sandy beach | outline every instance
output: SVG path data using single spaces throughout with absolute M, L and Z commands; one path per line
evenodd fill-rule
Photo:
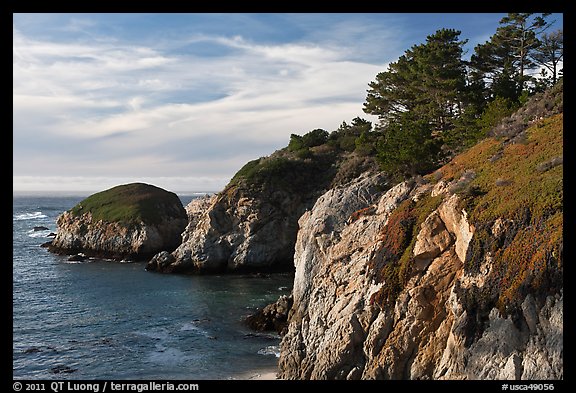
M 277 369 L 263 369 L 261 370 L 255 370 L 243 373 L 236 376 L 231 379 L 239 380 L 275 380 L 279 379 L 276 377 Z

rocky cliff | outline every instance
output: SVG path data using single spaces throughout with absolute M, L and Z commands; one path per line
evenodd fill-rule
M 456 158 L 433 174 L 401 183 L 382 193 L 366 191 L 371 177 L 328 191 L 300 219 L 294 261 L 296 269 L 293 293 L 294 304 L 290 313 L 288 330 L 282 341 L 278 376 L 286 379 L 563 379 L 562 188 L 562 114 L 532 122 L 530 127 L 506 138 L 489 138 Z
M 237 173 L 225 190 L 203 201 L 193 201 L 189 208 L 191 220 L 182 236 L 182 243 L 174 252 L 157 254 L 147 265 L 147 270 L 169 273 L 200 273 L 258 271 L 285 271 L 293 269 L 293 260 L 299 217 L 312 206 L 319 195 L 333 185 L 358 175 L 358 171 L 374 168 L 373 161 L 346 154 L 324 145 L 307 150 L 309 157 L 301 158 L 285 149 L 277 152 L 270 156 L 250 162 Z M 361 160 L 353 165 L 355 171 L 350 171 L 348 163 L 353 160 Z
M 177 273 L 188 272 L 219 272 L 226 271 L 287 269 L 292 264 L 293 246 L 297 229 L 295 225 L 296 219 L 302 212 L 304 207 L 299 197 L 283 192 L 266 192 L 250 196 L 241 189 L 234 189 L 214 197 L 212 203 L 192 221 L 183 234 L 182 243 L 170 256 L 166 256 L 169 261 L 161 264 L 155 263 L 156 257 L 147 266 L 148 270 Z
M 82 253 L 89 256 L 96 256 L 117 259 L 145 260 L 161 250 L 173 250 L 181 243 L 181 234 L 188 222 L 186 213 L 177 195 L 151 185 L 139 183 L 121 185 L 88 197 L 73 208 L 59 216 L 57 222 L 58 228 L 56 236 L 48 246 L 50 251 L 65 254 Z
M 562 88 L 539 96 L 493 130 L 490 136 L 432 173 L 396 184 L 373 168 L 371 158 L 345 150 L 350 135 L 336 133 L 333 143 L 302 147 L 306 137 L 293 137 L 288 148 L 246 164 L 220 194 L 192 203 L 188 208 L 190 220 L 177 250 L 156 255 L 146 266 L 150 270 L 181 273 L 287 269 L 293 262 L 295 278 L 286 329 L 284 315 L 290 303 L 286 298 L 263 310 L 262 315 L 252 320 L 260 329 L 276 328 L 284 333 L 279 362 L 279 378 L 290 379 L 563 379 L 563 138 Z M 312 136 L 323 135 L 315 129 Z

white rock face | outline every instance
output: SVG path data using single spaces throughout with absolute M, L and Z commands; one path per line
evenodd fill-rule
M 560 379 L 563 375 L 562 307 L 563 295 L 549 297 L 544 304 L 539 304 L 529 295 L 522 305 L 523 321 L 514 323 L 510 317 L 502 317 L 496 308 L 492 310 L 477 337 L 469 327 L 475 317 L 467 313 L 463 296 L 469 288 L 483 286 L 487 275 L 493 270 L 493 260 L 488 253 L 478 272 L 470 276 L 463 271 L 469 245 L 475 230 L 460 207 L 458 197 L 447 193 L 445 185 L 432 188 L 428 185 L 405 182 L 392 188 L 375 200 L 362 191 L 362 180 L 336 190 L 331 190 L 318 199 L 314 207 L 300 217 L 295 259 L 294 303 L 287 332 L 282 341 L 278 377 L 288 379 Z M 442 203 L 431 213 L 420 227 L 411 251 L 414 265 L 413 274 L 395 300 L 388 304 L 377 304 L 375 295 L 386 283 L 375 279 L 374 263 L 383 257 L 383 230 L 395 209 L 404 201 L 421 199 L 431 192 L 445 197 Z
M 121 259 L 127 257 L 133 259 L 145 259 L 162 250 L 173 250 L 180 242 L 180 235 L 187 222 L 186 217 L 176 218 L 167 217 L 160 222 L 155 224 L 140 222 L 127 226 L 116 222 L 107 222 L 93 219 L 91 213 L 85 213 L 80 216 L 76 216 L 66 211 L 58 217 L 58 232 L 51 245 L 54 251 L 61 252 L 65 251 L 86 253 L 92 255 Z
M 456 195 L 452 195 L 438 208 L 438 212 L 448 231 L 457 235 L 455 246 L 456 252 L 461 262 L 465 261 L 469 243 L 474 232 L 473 226 L 468 223 L 466 212 L 458 206 L 459 204 L 459 199 Z
M 379 193 L 375 191 L 378 184 L 383 181 L 380 175 L 370 176 L 366 174 L 350 184 L 350 186 L 331 189 L 319 198 L 312 209 L 304 213 L 297 222 L 300 228 L 296 242 L 294 263 L 296 270 L 293 291 L 295 303 L 303 305 L 309 293 L 310 283 L 316 274 L 316 268 L 320 266 L 323 259 L 330 257 L 325 252 L 340 240 L 338 234 L 342 231 L 347 221 L 353 213 L 369 206 L 374 202 Z M 360 217 L 359 220 L 369 220 L 370 216 Z
M 166 263 L 150 263 L 147 269 L 165 272 L 211 272 L 261 270 L 285 270 L 292 265 L 296 235 L 298 230 L 297 221 L 310 203 L 302 200 L 300 196 L 277 190 L 271 190 L 259 192 L 246 192 L 240 189 L 231 189 L 220 194 L 193 201 L 187 208 L 190 220 L 188 225 L 182 236 L 182 243 L 172 254 L 173 258 L 163 258 Z
M 444 223 L 437 212 L 433 211 L 421 225 L 421 229 L 417 236 L 413 250 L 413 254 L 418 270 L 425 270 L 431 260 L 439 255 L 447 249 L 452 244 L 453 240 Z
M 210 209 L 210 208 L 215 202 L 217 198 L 217 194 L 211 194 L 213 195 L 208 195 L 198 198 L 192 200 L 185 208 L 186 212 L 188 216 L 188 224 L 185 230 L 182 234 L 183 238 L 183 242 L 188 241 L 187 236 L 194 230 L 203 214 Z

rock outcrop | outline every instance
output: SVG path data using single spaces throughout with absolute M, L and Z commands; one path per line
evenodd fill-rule
M 183 236 L 192 231 L 196 226 L 201 216 L 213 205 L 217 198 L 217 194 L 212 194 L 193 199 L 185 208 L 186 212 L 188 216 L 188 224 L 183 235 Z
M 293 259 L 299 218 L 306 210 L 311 208 L 317 198 L 335 183 L 360 175 L 347 166 L 340 163 L 357 160 L 358 156 L 347 154 L 343 159 L 343 154 L 325 145 L 309 152 L 310 157 L 302 159 L 285 149 L 263 158 L 250 162 L 236 174 L 225 190 L 203 201 L 193 201 L 188 207 L 190 222 L 182 236 L 182 244 L 169 256 L 165 254 L 155 256 L 147 265 L 147 270 L 168 273 L 268 272 L 293 270 Z M 370 169 L 370 160 L 362 160 L 353 167 Z M 375 185 L 366 188 L 366 196 Z
M 385 192 L 366 192 L 361 180 L 322 195 L 311 210 L 302 215 L 296 244 L 294 298 L 287 332 L 282 340 L 278 377 L 285 379 L 563 379 L 563 183 L 562 160 L 554 159 L 562 155 L 563 115 L 559 114 L 537 121 L 523 131 L 521 142 L 488 138 L 455 158 L 432 174 L 400 183 Z
M 293 303 L 293 296 L 282 295 L 275 303 L 270 304 L 250 315 L 245 320 L 247 326 L 256 331 L 274 331 L 281 335 L 285 335 L 288 324 L 288 315 Z
M 473 311 L 483 300 L 470 298 L 472 294 L 466 288 L 483 286 L 495 265 L 488 253 L 480 273 L 468 271 L 465 266 L 475 228 L 470 222 L 458 196 L 448 193 L 446 185 L 438 184 L 433 188 L 425 182 L 412 181 L 398 184 L 375 201 L 364 193 L 359 181 L 337 191 L 331 190 L 319 199 L 313 208 L 300 218 L 295 260 L 294 303 L 290 317 L 288 330 L 282 341 L 278 377 L 286 379 L 558 379 L 563 377 L 562 310 L 563 292 L 541 296 L 537 300 L 531 295 L 524 297 L 519 313 L 504 315 L 494 306 L 483 316 Z M 415 235 L 403 255 L 406 265 L 398 264 L 393 256 L 395 244 L 403 241 L 399 233 L 410 222 L 407 205 L 415 215 L 420 213 L 422 222 L 412 221 Z M 405 269 L 401 276 L 406 281 L 398 283 L 391 268 L 396 263 L 395 269 Z M 343 209 L 338 200 L 353 209 Z
M 176 194 L 148 184 L 134 183 L 115 187 L 88 197 L 72 209 L 60 215 L 57 220 L 58 230 L 56 236 L 48 246 L 49 251 L 64 254 L 80 254 L 116 259 L 145 260 L 162 250 L 172 251 L 180 244 L 182 232 L 188 222 L 186 212 Z
M 299 197 L 280 191 L 255 194 L 246 194 L 240 188 L 211 197 L 211 203 L 203 205 L 207 210 L 188 209 L 195 212 L 182 236 L 182 242 L 172 254 L 171 258 L 165 255 L 162 263 L 156 263 L 158 256 L 148 263 L 147 270 L 169 273 L 208 273 L 228 271 L 289 270 L 292 264 L 293 246 L 297 230 L 297 219 L 305 209 L 305 205 Z

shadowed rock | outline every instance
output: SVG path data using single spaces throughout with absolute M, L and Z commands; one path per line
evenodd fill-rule
M 288 315 L 293 303 L 293 297 L 289 296 L 283 295 L 274 303 L 268 305 L 246 318 L 245 323 L 252 329 L 258 331 L 275 331 L 281 335 L 285 334 L 287 327 L 287 323 Z

